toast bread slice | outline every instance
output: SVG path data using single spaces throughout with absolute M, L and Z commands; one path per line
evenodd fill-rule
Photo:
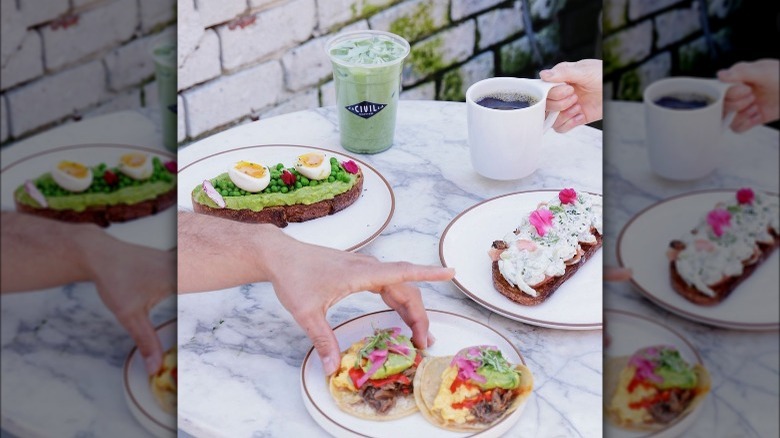
M 246 209 L 214 208 L 197 202 L 194 197 L 192 198 L 193 210 L 198 213 L 207 214 L 241 222 L 254 223 L 270 223 L 282 228 L 286 227 L 291 222 L 302 222 L 334 214 L 353 204 L 361 196 L 363 184 L 363 176 L 362 171 L 357 174 L 354 186 L 347 191 L 338 195 L 331 199 L 322 200 L 308 205 L 298 204 L 287 206 L 280 206 L 266 207 L 258 211 Z
M 676 292 L 689 301 L 695 304 L 706 306 L 713 306 L 718 304 L 725 300 L 741 283 L 751 276 L 756 269 L 770 256 L 772 252 L 780 246 L 780 235 L 770 228 L 770 233 L 773 238 L 773 243 L 757 242 L 759 253 L 758 257 L 751 260 L 751 263 L 745 264 L 742 274 L 738 276 L 731 276 L 723 279 L 715 285 L 710 285 L 710 289 L 715 292 L 715 296 L 711 296 L 702 292 L 693 285 L 688 284 L 680 274 L 676 268 L 675 260 L 670 260 L 670 278 L 672 287 Z M 680 251 L 685 248 L 685 244 L 680 241 L 674 241 L 670 244 L 674 250 Z
M 88 207 L 82 211 L 66 209 L 37 208 L 21 203 L 15 198 L 15 204 L 17 211 L 66 222 L 85 223 L 94 223 L 102 227 L 107 227 L 112 223 L 124 222 L 155 214 L 172 206 L 176 203 L 177 195 L 177 190 L 175 186 L 169 190 L 159 195 L 155 198 L 131 204 L 101 205 Z
M 594 231 L 596 242 L 592 243 L 580 243 L 583 253 L 580 258 L 579 262 L 567 266 L 563 275 L 549 278 L 537 285 L 531 286 L 538 292 L 536 297 L 527 294 L 507 281 L 499 270 L 498 261 L 492 261 L 492 271 L 493 283 L 496 290 L 503 295 L 516 303 L 527 306 L 533 306 L 541 304 L 545 301 L 566 281 L 579 270 L 579 268 L 601 248 L 603 239 L 599 233 Z

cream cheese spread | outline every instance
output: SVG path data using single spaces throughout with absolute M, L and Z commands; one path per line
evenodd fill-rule
M 498 262 L 499 271 L 508 282 L 530 296 L 537 298 L 538 294 L 534 287 L 549 277 L 564 275 L 567 265 L 579 260 L 578 255 L 582 253 L 581 243 L 595 243 L 597 238 L 593 231 L 602 234 L 602 215 L 603 205 L 601 196 L 578 192 L 574 201 L 563 204 L 557 197 L 538 209 L 548 209 L 552 214 L 551 223 L 542 236 L 527 215 L 518 228 L 503 238 L 509 248 L 500 254 Z
M 725 278 L 742 275 L 745 265 L 755 262 L 750 259 L 760 251 L 757 243 L 771 243 L 775 240 L 769 230 L 780 231 L 779 219 L 780 205 L 778 196 L 757 192 L 751 203 L 724 202 L 715 207 L 728 212 L 730 217 L 727 225 L 723 226 L 721 234 L 717 235 L 712 225 L 704 218 L 692 232 L 685 235 L 680 240 L 685 243 L 685 248 L 678 253 L 674 263 L 679 274 L 685 282 L 705 294 L 712 297 L 717 296 L 712 287 Z

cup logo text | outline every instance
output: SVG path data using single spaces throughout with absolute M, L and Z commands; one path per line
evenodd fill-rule
M 359 103 L 351 105 L 346 106 L 345 109 L 350 112 L 356 115 L 365 119 L 369 119 L 378 113 L 387 106 L 387 104 L 375 103 L 367 101 L 364 101 Z

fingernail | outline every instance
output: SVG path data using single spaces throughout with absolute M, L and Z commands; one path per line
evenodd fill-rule
M 428 348 L 436 342 L 436 340 L 435 336 L 431 333 L 429 331 L 427 338 L 428 344 Z
M 149 375 L 155 374 L 159 369 L 161 365 L 161 360 L 160 356 L 154 354 L 144 358 L 146 370 Z
M 336 372 L 339 366 L 339 360 L 331 356 L 327 356 L 322 360 L 324 368 L 327 375 L 330 375 Z
M 540 78 L 542 76 L 553 76 L 554 74 L 551 70 L 547 69 L 543 70 L 541 70 L 539 74 L 540 74 Z

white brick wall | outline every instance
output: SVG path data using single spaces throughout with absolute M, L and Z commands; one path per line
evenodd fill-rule
M 202 26 L 206 28 L 229 21 L 247 10 L 247 0 L 195 0 L 195 6 L 202 19 Z
M 195 50 L 204 34 L 204 28 L 201 17 L 197 10 L 195 9 L 194 0 L 179 0 L 177 11 L 177 64 L 180 68 L 184 63 L 188 56 Z
M 457 69 L 462 79 L 462 87 L 461 92 L 464 97 L 469 86 L 483 79 L 495 76 L 494 56 L 493 52 L 486 52 L 474 58 Z
M 695 5 L 687 9 L 675 9 L 657 16 L 655 20 L 656 29 L 664 29 L 657 32 L 656 48 L 661 49 L 669 45 L 679 41 L 701 29 L 698 17 L 698 9 Z
M 108 70 L 108 78 L 109 88 L 114 91 L 121 90 L 129 86 L 137 84 L 149 77 L 154 75 L 154 62 L 151 54 L 152 44 L 158 36 L 153 35 L 145 38 L 138 39 L 117 48 L 108 53 L 105 58 L 105 63 Z
M 16 51 L 24 38 L 26 34 L 26 27 L 22 18 L 22 14 L 16 8 L 15 0 L 0 0 L 0 28 L 2 28 L 2 38 L 0 38 L 0 62 L 3 66 L 12 53 Z
M 644 0 L 630 0 L 628 12 L 629 19 L 633 21 L 660 10 L 675 4 L 683 2 L 685 0 L 656 0 L 652 1 Z
M 348 23 L 361 16 L 366 11 L 367 7 L 373 9 L 391 4 L 394 0 L 317 0 L 317 16 L 319 23 L 319 27 L 321 31 L 330 31 L 336 26 Z
M 76 110 L 89 107 L 98 103 L 105 94 L 105 73 L 102 63 L 98 60 L 43 78 L 7 93 L 11 122 L 11 134 L 16 137 L 41 126 L 58 120 L 71 114 Z
M 436 95 L 436 82 L 427 82 L 407 90 L 403 90 L 400 95 L 400 99 L 405 100 L 430 100 L 435 99 Z
M 10 128 L 9 130 L 7 103 L 5 95 L 0 95 L 0 142 L 3 142 L 7 140 L 10 134 Z
M 180 94 L 177 98 L 177 114 L 179 114 L 177 122 L 177 142 L 183 142 L 186 138 L 186 133 L 187 129 L 186 124 L 187 117 L 186 116 L 186 107 L 183 99 Z
M 179 90 L 186 89 L 196 84 L 201 83 L 219 76 L 221 72 L 219 41 L 217 34 L 213 29 L 207 29 L 198 46 L 186 59 L 184 63 L 178 70 L 178 79 L 177 86 Z
M 604 47 L 609 47 L 610 52 L 617 58 L 617 62 L 622 65 L 641 60 L 648 56 L 651 52 L 653 25 L 651 21 L 645 21 L 640 24 L 604 38 L 603 43 Z
M 67 12 L 69 8 L 69 0 L 22 0 L 19 4 L 23 18 L 23 24 L 27 27 L 41 24 L 53 20 Z
M 11 54 L 0 70 L 0 89 L 4 90 L 23 82 L 39 76 L 43 74 L 42 51 L 42 44 L 41 39 L 37 31 L 32 30 L 27 32 L 26 36 L 22 41 L 19 49 Z
M 315 39 L 293 49 L 285 54 L 282 59 L 282 64 L 285 70 L 285 81 L 287 88 L 292 91 L 298 91 L 317 84 L 322 80 L 327 78 L 332 75 L 331 63 L 325 51 L 326 44 L 330 37 L 328 36 Z
M 435 54 L 434 56 L 438 57 L 442 67 L 446 67 L 468 59 L 472 54 L 475 41 L 475 31 L 476 25 L 474 20 L 469 20 L 456 27 L 440 32 L 414 45 L 411 50 L 423 50 L 427 47 L 431 48 Z M 414 84 L 425 78 L 427 74 L 420 72 L 419 69 L 407 62 L 403 76 L 403 85 L 405 86 Z
M 271 61 L 239 72 L 231 75 L 225 75 L 202 86 L 184 92 L 184 102 L 187 109 L 187 136 L 195 137 L 208 131 L 259 111 L 277 102 L 282 92 L 282 68 L 278 61 Z
M 519 1 L 511 8 L 494 9 L 477 17 L 477 24 L 480 36 L 479 41 L 479 48 L 483 49 L 505 40 L 522 31 L 524 27 L 522 13 Z
M 660 53 L 641 65 L 635 70 L 636 76 L 639 80 L 638 86 L 640 95 L 649 84 L 661 78 L 668 77 L 671 70 L 671 55 L 668 51 Z M 622 78 L 619 84 L 620 92 L 625 92 L 625 87 L 635 87 L 636 83 L 626 84 Z
M 332 80 L 320 86 L 321 106 L 329 106 L 334 105 L 337 103 L 335 91 L 335 84 Z
M 139 0 L 141 30 L 145 32 L 149 31 L 157 26 L 171 22 L 176 21 L 176 0 Z
M 84 118 L 107 114 L 120 111 L 135 109 L 140 107 L 140 93 L 139 89 L 134 89 L 132 90 L 123 92 L 113 96 L 107 100 L 102 102 L 95 108 L 91 109 L 84 114 Z
M 289 99 L 261 113 L 259 118 L 267 118 L 279 115 L 302 110 L 311 109 L 319 107 L 319 94 L 317 88 L 313 88 L 294 95 Z
M 452 0 L 451 15 L 453 20 L 457 20 L 478 12 L 483 11 L 503 2 L 505 0 Z
M 255 14 L 255 22 L 243 28 L 237 27 L 230 29 L 228 25 L 222 25 L 217 28 L 220 38 L 223 69 L 230 70 L 259 61 L 276 51 L 288 48 L 309 38 L 316 25 L 314 0 L 294 0 L 276 7 Z
M 135 17 L 138 13 L 136 2 L 114 0 L 103 7 L 90 10 L 80 15 L 78 23 L 65 29 L 59 28 L 54 31 L 50 25 L 42 28 L 45 51 L 45 64 L 47 71 L 55 70 L 74 63 L 88 56 L 107 49 L 131 38 L 136 28 L 136 21 L 127 19 L 127 17 Z
M 369 22 L 372 29 L 386 31 L 390 31 L 391 24 L 397 20 L 405 18 L 413 23 L 418 24 L 430 19 L 430 26 L 434 29 L 440 29 L 448 23 L 448 4 L 446 1 L 428 0 L 417 0 L 415 1 L 401 3 L 386 10 L 378 13 L 370 18 Z M 431 31 L 429 30 L 425 33 L 415 35 L 411 42 L 430 35 Z M 420 16 L 420 12 L 426 12 L 427 16 Z

